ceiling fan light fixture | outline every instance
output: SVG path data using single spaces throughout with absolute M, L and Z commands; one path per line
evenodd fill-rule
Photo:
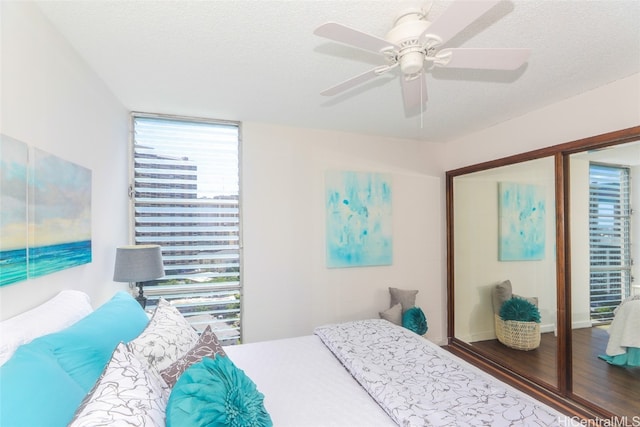
M 403 52 L 400 58 L 400 67 L 403 74 L 415 74 L 421 71 L 424 63 L 425 53 L 422 49 L 411 49 L 405 53 Z

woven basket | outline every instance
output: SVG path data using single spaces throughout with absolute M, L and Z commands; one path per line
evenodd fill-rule
M 511 320 L 504 321 L 498 314 L 494 315 L 497 339 L 502 343 L 508 347 L 520 350 L 532 350 L 539 347 L 540 343 L 540 324 L 536 322 L 515 321 Z

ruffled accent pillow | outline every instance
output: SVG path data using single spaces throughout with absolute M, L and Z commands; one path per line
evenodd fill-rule
M 196 345 L 187 352 L 184 356 L 162 371 L 160 373 L 163 379 L 169 387 L 173 387 L 181 375 L 192 365 L 199 362 L 206 357 L 217 357 L 215 356 L 225 357 L 226 354 L 217 337 L 212 331 L 211 326 L 207 326 L 201 335 Z
M 539 311 L 537 307 L 529 301 L 525 299 L 517 297 L 513 297 L 502 304 L 499 315 L 502 320 L 507 321 L 511 320 L 514 321 L 533 322 L 540 323 L 541 320 Z
M 165 369 L 184 355 L 195 345 L 199 338 L 196 332 L 179 311 L 163 298 L 161 298 L 147 326 L 140 335 L 128 344 L 129 349 L 138 357 L 145 361 L 159 372 Z
M 84 399 L 78 408 L 69 427 L 84 427 L 123 425 L 148 426 L 160 426 L 165 424 L 165 411 L 168 399 L 168 389 L 157 373 L 150 370 L 128 350 L 126 346 L 121 343 L 116 347 L 108 364 L 92 390 Z
M 402 326 L 406 328 L 419 335 L 423 335 L 427 332 L 428 328 L 426 318 L 422 310 L 418 307 L 412 307 L 405 312 L 402 317 Z
M 216 357 L 215 359 L 205 358 L 200 362 L 193 365 L 185 371 L 173 388 L 167 405 L 166 418 L 166 427 L 230 426 L 237 427 L 271 427 L 273 423 L 263 404 L 264 395 L 258 391 L 254 383 L 243 372 L 234 365 L 228 357 Z

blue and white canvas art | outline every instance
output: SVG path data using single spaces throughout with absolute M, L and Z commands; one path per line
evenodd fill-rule
M 33 149 L 33 158 L 30 163 L 29 200 L 29 236 L 28 261 L 29 277 L 34 278 L 72 267 L 92 262 L 91 233 L 91 189 L 92 179 L 91 170 L 37 149 Z
M 392 265 L 392 193 L 391 178 L 388 174 L 345 171 L 327 171 L 326 176 L 326 220 L 327 266 L 333 268 L 385 265 Z
M 545 225 L 546 218 L 545 191 L 543 186 L 516 183 L 500 182 L 499 187 L 499 225 L 500 229 L 499 246 L 499 261 L 540 260 L 544 259 L 545 253 L 545 238 L 546 234 Z
M 27 279 L 27 247 L 28 243 L 27 224 L 27 180 L 28 146 L 24 143 L 0 134 L 0 287 Z

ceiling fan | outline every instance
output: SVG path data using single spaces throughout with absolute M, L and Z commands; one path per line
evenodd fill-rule
M 405 10 L 395 20 L 392 28 L 384 38 L 362 32 L 342 24 L 330 22 L 321 25 L 314 31 L 316 35 L 372 52 L 380 53 L 386 63 L 322 91 L 321 95 L 332 96 L 345 91 L 398 67 L 401 74 L 401 82 L 405 111 L 410 112 L 418 105 L 422 106 L 427 101 L 425 73 L 434 67 L 497 70 L 515 70 L 525 63 L 529 56 L 531 49 L 509 48 L 442 48 L 447 42 L 502 0 L 457 0 L 433 22 L 426 20 L 430 6 L 426 11 L 418 8 Z

